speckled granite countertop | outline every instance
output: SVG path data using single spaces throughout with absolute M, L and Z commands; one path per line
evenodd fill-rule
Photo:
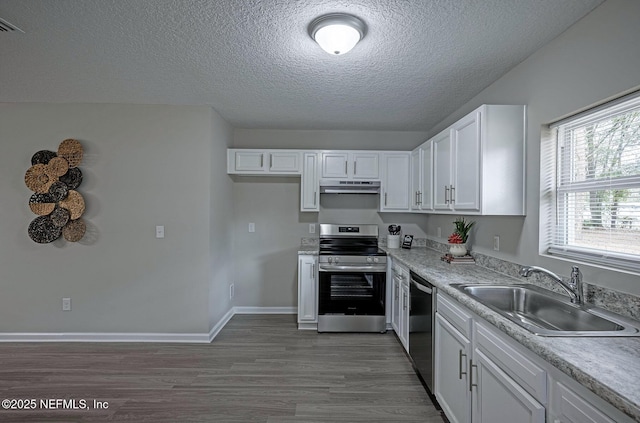
M 636 420 L 640 422 L 640 338 L 632 337 L 606 338 L 579 338 L 545 337 L 534 335 L 464 294 L 448 285 L 455 283 L 492 283 L 507 284 L 520 283 L 524 281 L 475 265 L 452 265 L 439 260 L 443 253 L 427 248 L 414 248 L 410 250 L 384 248 L 392 258 L 420 275 L 432 283 L 439 289 L 457 300 L 478 315 L 485 319 L 548 362 L 611 404 Z

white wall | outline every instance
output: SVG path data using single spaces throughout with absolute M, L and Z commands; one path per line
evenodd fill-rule
M 473 240 L 473 249 L 520 263 L 542 265 L 562 275 L 569 275 L 570 262 L 538 256 L 539 226 L 540 152 L 541 126 L 629 90 L 640 87 L 640 26 L 637 21 L 640 14 L 640 2 L 633 0 L 608 0 L 556 39 L 541 49 L 486 89 L 432 130 L 430 135 L 434 135 L 481 104 L 524 104 L 528 105 L 527 144 L 527 218 L 506 218 L 486 217 L 478 218 Z M 584 265 L 580 265 L 586 281 L 621 291 L 640 295 L 640 276 L 610 271 Z M 443 236 L 453 229 L 451 217 L 431 216 L 427 222 L 432 236 L 437 226 L 443 227 Z M 501 252 L 496 253 L 492 251 L 493 235 L 501 235 Z
M 210 226 L 209 230 L 210 248 L 210 257 L 209 316 L 209 330 L 215 326 L 232 306 L 231 300 L 229 296 L 229 283 L 234 280 L 233 255 L 233 225 L 229 224 L 234 220 L 233 199 L 233 182 L 226 172 L 226 149 L 232 146 L 232 127 L 223 120 L 215 111 L 211 110 L 211 122 L 212 144 L 210 164 L 211 172 L 210 203 Z
M 0 240 L 0 332 L 123 332 L 208 333 L 213 317 L 227 311 L 226 304 L 210 301 L 209 293 L 225 282 L 227 268 L 219 275 L 213 273 L 210 260 L 220 252 L 224 258 L 231 234 L 225 234 L 221 243 L 209 236 L 210 229 L 221 227 L 212 207 L 214 201 L 228 204 L 221 207 L 223 218 L 230 216 L 231 189 L 224 185 L 228 177 L 212 170 L 212 156 L 221 155 L 229 142 L 229 129 L 212 130 L 222 124 L 209 107 L 66 104 L 1 104 L 0 109 L 0 142 L 2 146 L 0 189 Z M 34 216 L 27 205 L 30 193 L 23 179 L 33 153 L 41 149 L 56 150 L 59 143 L 68 137 L 82 141 L 86 157 L 80 166 L 85 178 L 79 189 L 85 197 L 87 205 L 85 216 L 90 231 L 79 244 L 60 241 L 44 245 L 36 244 L 28 237 L 27 228 Z M 72 297 L 72 312 L 61 312 L 61 297 Z M 165 239 L 155 239 L 155 225 L 165 225 Z M 221 306 L 220 313 L 209 308 Z

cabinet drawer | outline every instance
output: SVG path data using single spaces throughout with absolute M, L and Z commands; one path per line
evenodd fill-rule
M 615 420 L 611 419 L 591 404 L 590 402 L 578 395 L 561 383 L 555 382 L 553 387 L 554 395 L 554 415 L 552 421 L 554 423 L 615 423 Z
M 469 338 L 471 333 L 472 317 L 469 313 L 465 311 L 459 306 L 455 304 L 455 300 L 450 299 L 445 295 L 439 292 L 437 295 L 437 301 L 436 312 L 440 314 L 444 317 L 465 336 Z
M 499 368 L 510 376 L 515 380 L 531 395 L 543 404 L 546 404 L 547 396 L 547 372 L 511 345 L 514 341 L 508 341 L 501 339 L 501 335 L 482 323 L 477 322 L 475 326 L 475 339 L 477 348 L 491 358 L 493 362 L 497 364 Z

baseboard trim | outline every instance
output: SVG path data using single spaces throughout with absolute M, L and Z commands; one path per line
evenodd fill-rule
M 66 333 L 47 332 L 43 333 L 32 332 L 18 333 L 6 332 L 0 334 L 0 343 L 15 342 L 133 342 L 166 343 L 211 343 L 219 333 L 235 314 L 297 314 L 297 307 L 232 307 L 208 333 L 113 333 L 109 332 L 101 333 L 70 332 Z
M 297 314 L 297 307 L 244 307 L 238 306 L 233 308 L 235 314 Z
M 133 342 L 178 343 L 206 343 L 210 342 L 208 334 L 204 333 L 93 333 L 72 332 L 68 333 L 0 333 L 0 342 Z

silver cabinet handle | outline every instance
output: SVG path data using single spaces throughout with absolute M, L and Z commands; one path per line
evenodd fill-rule
M 315 263 L 313 263 L 310 269 L 310 278 L 313 279 L 314 279 L 315 269 Z
M 475 385 L 476 388 L 478 386 L 477 383 L 473 383 L 473 369 L 476 368 L 477 370 L 477 365 L 473 364 L 473 361 L 471 360 L 468 362 L 470 363 L 469 382 L 469 390 L 472 391 L 472 389 Z
M 348 161 L 345 161 L 345 174 L 348 174 Z
M 420 191 L 418 191 L 418 204 L 421 205 L 422 205 L 422 192 Z
M 455 203 L 455 187 L 452 185 L 450 185 L 450 201 L 451 203 Z
M 445 185 L 445 204 L 449 204 L 449 200 L 448 196 L 449 192 L 449 187 Z
M 387 206 L 387 192 L 385 192 L 384 195 L 384 205 Z
M 415 192 L 414 204 L 417 205 L 418 205 L 418 191 Z
M 354 175 L 357 175 L 357 162 L 354 161 L 354 167 L 353 165 L 354 171 Z
M 270 154 L 269 159 L 270 157 L 269 167 L 270 171 L 273 167 L 273 154 Z
M 317 193 L 318 192 L 314 191 L 313 198 L 313 205 L 316 206 Z
M 406 310 L 407 308 L 407 297 L 406 293 L 403 293 L 403 309 Z
M 259 156 L 261 156 L 261 162 L 260 167 L 262 168 L 264 165 L 264 153 L 263 153 Z
M 463 356 L 465 360 L 463 361 L 467 362 L 466 361 L 467 354 L 463 354 L 463 350 L 459 350 L 459 379 L 462 380 L 462 376 L 465 375 L 467 375 L 467 371 L 463 372 L 462 370 Z

